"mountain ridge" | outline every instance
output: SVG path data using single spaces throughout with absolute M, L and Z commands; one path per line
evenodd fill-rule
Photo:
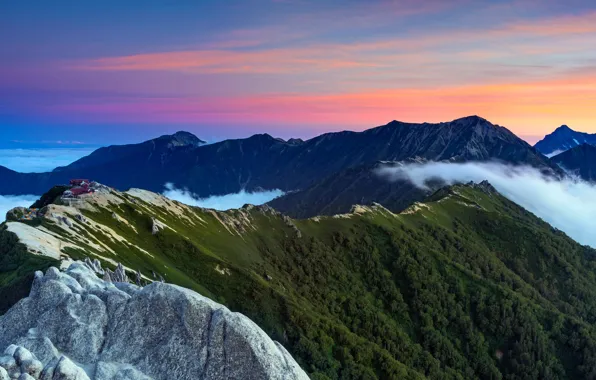
M 192 289 L 254 320 L 273 339 L 282 343 L 313 379 L 340 378 L 400 379 L 521 378 L 587 378 L 596 360 L 596 331 L 593 326 L 596 307 L 596 250 L 580 245 L 504 197 L 487 184 L 460 184 L 443 188 L 397 214 L 379 205 L 355 206 L 350 213 L 296 220 L 289 218 L 267 206 L 250 206 L 226 212 L 190 207 L 145 190 L 133 190 L 123 193 L 106 187 L 70 205 L 58 197 L 32 221 L 9 221 L 1 237 L 32 230 L 62 241 L 53 255 L 65 261 L 95 258 L 112 270 L 118 261 L 131 276 L 138 270 L 144 279 L 159 279 Z M 40 258 L 37 247 L 30 244 L 21 255 Z M 22 242 L 33 241 L 20 234 Z M 535 358 L 520 362 L 519 357 Z
M 560 153 L 577 146 L 586 143 L 592 145 L 596 145 L 596 134 L 592 134 L 576 131 L 570 128 L 566 125 L 562 125 L 556 129 L 551 133 L 546 135 L 543 139 L 537 142 L 534 147 L 543 154 L 549 157 L 555 156 Z
M 91 155 L 55 172 L 29 175 L 14 173 L 6 173 L 7 180 L 0 185 L 0 194 L 42 193 L 53 185 L 67 182 L 71 178 L 91 178 L 122 190 L 133 187 L 138 187 L 158 192 L 163 190 L 165 183 L 173 183 L 179 188 L 185 188 L 200 197 L 233 193 L 243 190 L 278 189 L 285 191 L 303 190 L 339 171 L 384 160 L 397 161 L 419 157 L 430 160 L 478 161 L 496 159 L 515 164 L 526 164 L 556 173 L 561 173 L 560 169 L 507 129 L 492 124 L 476 115 L 444 123 L 430 124 L 394 122 L 360 132 L 347 131 L 323 134 L 305 141 L 281 141 L 265 134 L 255 135 L 245 139 L 227 140 L 209 145 L 176 147 L 151 155 L 152 147 L 145 143 L 134 145 L 135 154 L 119 152 L 130 148 L 110 148 Z M 103 156 L 99 160 L 88 157 Z M 106 158 L 101 153 L 109 152 Z
M 591 182 L 596 181 L 596 146 L 584 143 L 574 147 L 551 158 L 552 161 L 556 163 L 568 172 L 586 181 Z

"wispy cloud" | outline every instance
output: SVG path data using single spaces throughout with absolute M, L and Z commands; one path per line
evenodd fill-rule
M 252 192 L 247 192 L 243 190 L 237 193 L 228 194 L 219 196 L 213 196 L 206 198 L 200 198 L 187 190 L 180 189 L 176 189 L 172 183 L 167 183 L 166 189 L 163 193 L 166 197 L 183 203 L 188 205 L 219 210 L 225 210 L 241 208 L 244 204 L 262 205 L 284 194 L 281 190 L 272 190 Z
M 382 168 L 379 173 L 386 176 L 390 179 L 407 179 L 420 188 L 426 188 L 426 180 L 439 178 L 450 184 L 456 183 L 479 182 L 487 179 L 500 193 L 547 222 L 563 231 L 578 242 L 596 247 L 596 236 L 593 232 L 596 228 L 596 186 L 579 180 L 568 180 L 559 181 L 544 176 L 537 169 L 529 167 L 515 167 L 494 163 L 467 163 L 461 164 L 436 162 L 425 164 L 412 164 L 401 167 Z
M 283 48 L 274 47 L 251 49 L 234 49 L 234 47 L 267 45 L 267 39 L 280 33 L 265 33 L 257 29 L 256 38 L 221 40 L 211 44 L 209 49 L 161 52 L 100 58 L 73 62 L 71 68 L 95 71 L 178 71 L 200 73 L 257 73 L 272 74 L 344 69 L 351 70 L 361 68 L 394 70 L 396 66 L 401 68 L 420 69 L 419 63 L 448 63 L 459 57 L 486 64 L 502 62 L 506 63 L 510 57 L 515 56 L 517 62 L 529 61 L 529 68 L 553 59 L 553 54 L 573 51 L 580 54 L 582 49 L 590 45 L 596 35 L 596 12 L 581 15 L 553 17 L 546 19 L 513 21 L 491 27 L 479 26 L 475 28 L 420 31 L 394 38 L 377 38 L 344 42 L 316 42 L 299 40 L 293 43 L 286 40 Z M 251 36 L 251 31 L 237 32 L 239 36 Z
M 224 125 L 285 125 L 289 123 L 323 129 L 362 128 L 393 119 L 412 121 L 442 121 L 470 114 L 479 114 L 525 135 L 539 135 L 563 123 L 585 130 L 593 130 L 594 108 L 596 17 L 593 4 L 583 0 L 572 0 L 564 6 L 553 0 L 540 2 L 532 0 L 491 2 L 457 1 L 412 1 L 327 2 L 299 0 L 267 3 L 266 7 L 258 9 L 238 3 L 213 6 L 229 23 L 217 22 L 214 30 L 166 36 L 138 38 L 114 30 L 126 43 L 106 49 L 86 47 L 85 54 L 66 54 L 60 59 L 26 60 L 25 64 L 0 63 L 0 112 L 30 120 L 68 124 L 110 123 L 115 125 L 128 123 Z M 259 17 L 226 17 L 255 10 Z M 56 48 L 40 47 L 38 52 L 53 52 Z M 176 43 L 163 43 L 171 38 Z

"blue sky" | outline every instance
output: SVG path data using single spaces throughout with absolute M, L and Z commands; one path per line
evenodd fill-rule
M 138 2 L 116 1 L 5 1 L 0 3 L 0 148 L 91 146 L 135 142 L 185 129 L 210 142 L 265 132 L 281 137 L 309 137 L 325 132 L 347 129 L 362 130 L 394 120 L 440 122 L 476 113 L 533 141 L 563 124 L 582 131 L 596 132 L 596 13 L 596 3 L 585 0 L 495 0 L 379 0 L 363 1 L 349 0 L 149 1 Z

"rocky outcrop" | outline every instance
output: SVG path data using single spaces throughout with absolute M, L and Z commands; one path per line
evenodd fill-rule
M 7 212 L 5 218 L 8 221 L 17 221 L 21 219 L 24 216 L 28 209 L 24 207 L 15 207 Z
M 295 233 L 297 238 L 301 238 L 302 237 L 302 233 L 301 232 L 290 217 L 284 215 L 283 218 L 285 224 L 292 229 Z
M 30 295 L 11 308 L 0 320 L 0 348 L 7 348 L 0 360 L 0 378 L 39 379 L 252 379 L 304 379 L 308 378 L 289 354 L 279 343 L 274 342 L 255 324 L 243 315 L 231 312 L 226 308 L 190 290 L 157 281 L 143 288 L 127 283 L 107 282 L 98 278 L 95 272 L 97 263 L 90 265 L 75 261 L 65 273 L 51 267 L 45 274 L 37 271 Z
M 163 225 L 157 220 L 154 217 L 152 220 L 152 235 L 156 235 L 160 231 L 163 229 Z

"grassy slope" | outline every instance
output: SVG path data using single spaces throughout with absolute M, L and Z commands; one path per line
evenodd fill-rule
M 108 238 L 104 232 L 77 220 L 74 227 L 86 240 L 95 236 L 117 252 L 112 258 L 151 277 L 153 271 L 163 275 L 167 281 L 191 288 L 249 316 L 289 350 L 314 379 L 461 378 L 588 378 L 596 376 L 596 333 L 593 327 L 596 303 L 595 251 L 581 246 L 501 196 L 476 187 L 458 186 L 440 191 L 415 212 L 395 215 L 381 208 L 345 217 L 293 221 L 301 232 L 301 238 L 282 216 L 263 208 L 216 213 L 188 207 L 178 214 L 122 194 L 122 203 L 94 212 L 84 211 L 85 217 L 108 226 L 131 243 L 151 253 Z M 76 258 L 90 253 L 109 257 L 81 240 L 71 240 L 82 248 L 67 252 Z M 150 232 L 154 216 L 170 226 L 155 235 Z M 44 220 L 43 226 L 62 234 L 59 226 Z M 114 212 L 128 224 L 113 218 Z M 229 220 L 228 227 L 218 221 Z
M 45 270 L 53 265 L 58 265 L 58 261 L 28 253 L 26 247 L 18 242 L 17 236 L 6 230 L 5 225 L 0 225 L 0 316 L 20 299 L 28 295 L 35 270 Z

